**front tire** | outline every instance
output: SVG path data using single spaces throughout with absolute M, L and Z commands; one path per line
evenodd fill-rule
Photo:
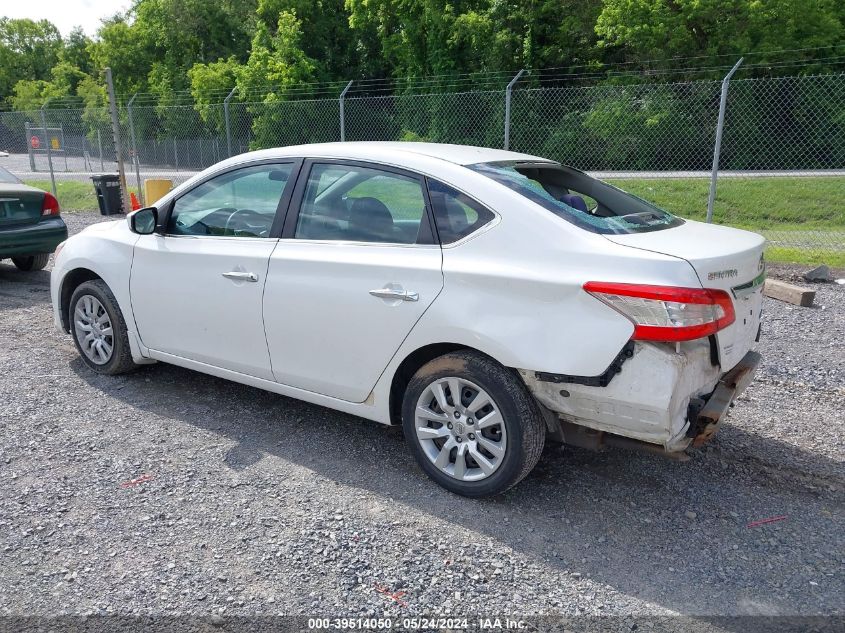
M 12 260 L 15 266 L 22 271 L 35 271 L 44 269 L 48 263 L 50 255 L 49 253 L 36 254 L 36 255 L 21 257 L 13 257 Z
M 124 373 L 133 369 L 137 366 L 132 360 L 126 325 L 116 299 L 107 284 L 101 280 L 91 280 L 83 283 L 76 288 L 71 297 L 69 308 L 70 331 L 82 359 L 88 367 L 100 374 L 113 375 Z
M 536 402 L 520 379 L 509 370 L 485 355 L 472 351 L 459 351 L 436 358 L 420 368 L 409 383 L 403 399 L 402 420 L 406 441 L 417 462 L 430 478 L 451 492 L 470 497 L 482 497 L 500 494 L 520 481 L 533 469 L 541 455 L 545 438 L 545 425 Z

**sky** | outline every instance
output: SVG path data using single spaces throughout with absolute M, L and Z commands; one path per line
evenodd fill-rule
M 81 26 L 89 36 L 93 36 L 100 25 L 101 19 L 126 10 L 131 4 L 131 0 L 3 0 L 0 4 L 0 16 L 14 18 L 29 18 L 34 20 L 47 19 L 57 26 L 63 36 L 67 36 L 74 26 Z

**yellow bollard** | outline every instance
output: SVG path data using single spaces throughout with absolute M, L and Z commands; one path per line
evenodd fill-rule
M 166 179 L 145 179 L 144 184 L 145 202 L 149 207 L 173 188 L 173 184 L 172 180 Z

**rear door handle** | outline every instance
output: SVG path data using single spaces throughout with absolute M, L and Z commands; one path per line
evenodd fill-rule
M 397 299 L 405 301 L 415 302 L 419 300 L 419 294 L 416 292 L 407 291 L 399 289 L 389 288 L 383 288 L 379 289 L 371 290 L 368 292 L 373 296 L 384 299 Z
M 222 273 L 222 276 L 229 279 L 240 281 L 257 282 L 259 277 L 256 274 L 249 272 L 231 271 L 229 272 Z

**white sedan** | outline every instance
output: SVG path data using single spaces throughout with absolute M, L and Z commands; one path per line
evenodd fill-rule
M 615 444 L 678 456 L 714 434 L 732 401 L 749 383 L 760 358 L 752 349 L 759 335 L 764 239 L 750 232 L 684 220 L 579 171 L 542 158 L 505 151 L 453 145 L 378 142 L 311 145 L 264 150 L 233 157 L 202 172 L 127 220 L 94 225 L 67 240 L 57 252 L 50 285 L 56 326 L 72 336 L 85 363 L 95 372 L 118 375 L 144 363 L 167 362 L 388 424 L 402 424 L 410 450 L 429 477 L 453 492 L 470 496 L 496 495 L 518 482 L 533 469 L 547 440 L 597 448 Z

